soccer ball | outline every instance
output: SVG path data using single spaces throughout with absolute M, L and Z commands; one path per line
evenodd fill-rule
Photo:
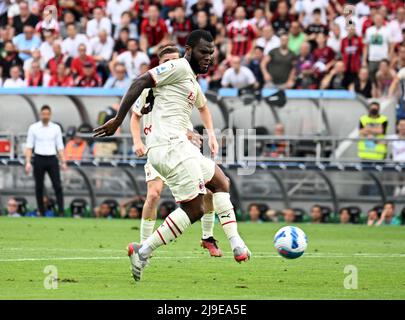
M 279 254 L 283 257 L 289 259 L 295 259 L 302 256 L 307 247 L 307 238 L 304 232 L 300 228 L 292 226 L 287 226 L 282 228 L 275 234 L 274 241 L 274 245 Z

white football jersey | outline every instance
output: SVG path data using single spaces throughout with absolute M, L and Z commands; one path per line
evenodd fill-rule
M 147 139 L 147 147 L 150 148 L 156 146 L 169 144 L 173 139 L 187 140 L 187 129 L 192 129 L 191 120 L 191 113 L 194 106 L 201 108 L 206 105 L 207 100 L 188 61 L 184 58 L 171 60 L 148 71 L 152 77 L 155 83 L 153 90 L 154 97 L 154 105 L 151 114 L 151 126 L 148 130 Z

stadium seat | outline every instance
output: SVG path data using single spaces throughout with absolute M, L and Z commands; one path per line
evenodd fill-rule
M 18 211 L 21 215 L 25 215 L 28 211 L 28 202 L 26 198 L 24 197 L 16 197 L 14 198 L 18 204 Z
M 70 213 L 72 217 L 87 217 L 88 215 L 88 203 L 85 199 L 81 198 L 76 198 L 72 200 L 70 204 Z
M 303 222 L 306 215 L 306 211 L 304 209 L 300 208 L 293 208 L 293 209 L 295 213 L 295 222 Z
M 323 223 L 327 223 L 330 222 L 331 217 L 330 216 L 332 212 L 332 209 L 329 207 L 325 206 L 321 206 L 322 216 L 322 221 Z

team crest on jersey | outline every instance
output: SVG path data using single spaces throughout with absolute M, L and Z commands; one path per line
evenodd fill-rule
M 174 64 L 172 63 L 166 64 L 168 63 L 165 63 L 155 68 L 155 71 L 157 75 L 159 75 L 173 69 L 174 68 Z

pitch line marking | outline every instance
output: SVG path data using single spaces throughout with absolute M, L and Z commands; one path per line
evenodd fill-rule
M 113 260 L 128 259 L 127 257 L 121 256 L 108 256 L 104 257 L 57 257 L 35 258 L 22 258 L 0 259 L 0 262 L 25 262 L 32 261 L 30 262 L 39 261 L 58 261 L 91 260 Z M 303 257 L 310 258 L 373 258 L 405 258 L 405 255 L 401 254 L 395 255 L 367 255 L 363 254 L 359 255 L 315 255 L 307 254 Z M 165 259 L 200 259 L 206 257 L 200 256 L 157 256 L 153 257 L 154 260 Z M 254 255 L 252 259 L 282 258 L 278 255 Z M 222 258 L 229 259 L 234 257 L 230 255 L 229 256 L 225 256 Z

